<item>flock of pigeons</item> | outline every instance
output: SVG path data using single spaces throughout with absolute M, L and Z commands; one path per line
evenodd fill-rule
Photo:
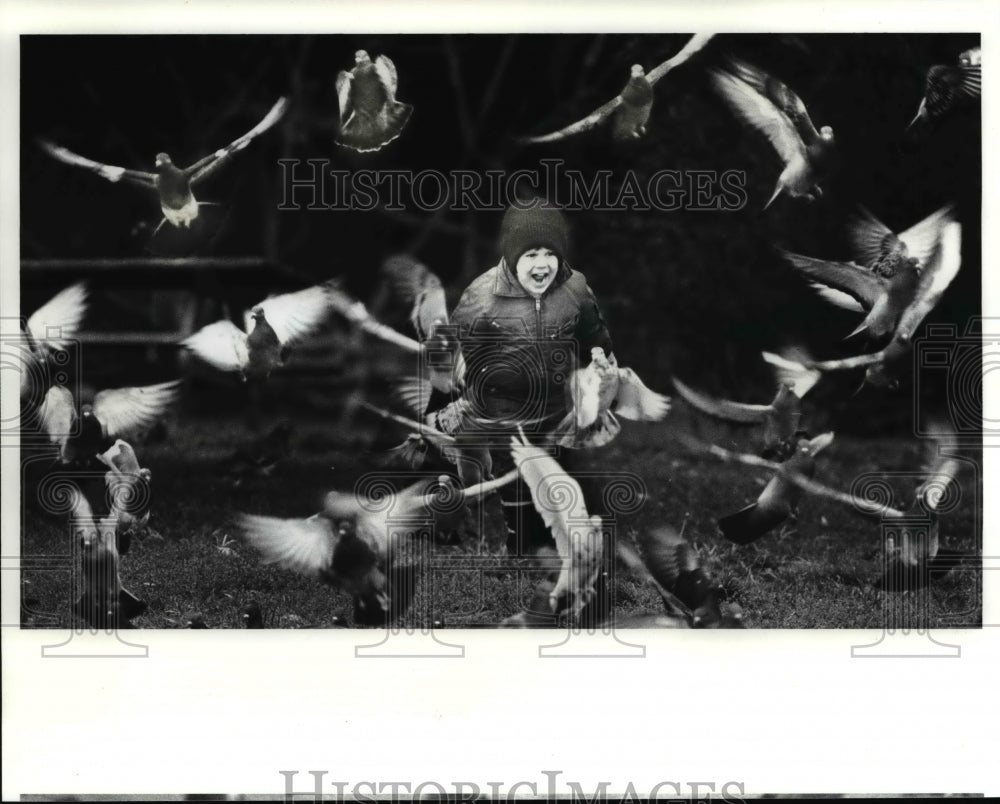
M 612 613 L 599 607 L 610 552 L 659 593 L 665 610 L 617 621 L 620 626 L 740 627 L 742 614 L 705 575 L 695 552 L 680 534 L 666 527 L 639 536 L 636 548 L 624 539 L 610 547 L 600 517 L 587 513 L 579 487 L 545 448 L 528 442 L 522 435 L 512 438 L 513 471 L 494 479 L 487 465 L 482 481 L 462 490 L 451 475 L 431 476 L 392 494 L 391 506 L 333 490 L 325 497 L 322 510 L 304 520 L 242 515 L 237 519 L 243 536 L 268 561 L 353 594 L 356 624 L 383 625 L 405 612 L 414 595 L 416 566 L 395 559 L 409 535 L 389 526 L 388 515 L 432 517 L 441 532 L 461 531 L 468 522 L 467 505 L 521 477 L 556 541 L 556 569 L 539 587 L 534 603 L 502 624 L 528 626 L 607 619 Z M 834 490 L 813 480 L 816 455 L 834 441 L 832 432 L 810 438 L 802 422 L 802 399 L 825 372 L 865 367 L 865 382 L 884 388 L 895 385 L 916 330 L 955 277 L 961 264 L 961 227 L 948 205 L 897 235 L 864 209 L 847 227 L 855 261 L 837 262 L 791 253 L 783 255 L 792 269 L 809 279 L 823 299 L 865 315 L 851 336 L 866 335 L 874 349 L 844 360 L 816 361 L 799 346 L 763 356 L 775 369 L 779 392 L 768 406 L 712 398 L 675 378 L 676 391 L 692 408 L 708 416 L 762 428 L 763 444 L 758 456 L 697 442 L 703 453 L 773 471 L 773 477 L 755 503 L 718 521 L 722 534 L 739 545 L 758 540 L 791 516 L 802 492 L 826 496 L 869 516 L 901 519 L 919 508 L 932 524 L 926 538 L 905 532 L 900 544 L 887 546 L 899 570 L 886 588 L 913 588 L 940 570 L 936 510 L 960 464 L 936 451 L 908 512 Z M 31 480 L 40 499 L 53 475 L 71 479 L 59 510 L 70 518 L 80 559 L 82 592 L 74 613 L 93 627 L 126 626 L 146 605 L 121 586 L 120 560 L 150 517 L 152 472 L 142 467 L 134 448 L 176 402 L 181 382 L 103 390 L 87 401 L 74 398 L 62 371 L 66 350 L 84 320 L 88 292 L 83 282 L 63 290 L 29 317 L 22 328 L 21 427 L 53 459 Z M 207 325 L 181 345 L 218 370 L 237 373 L 247 382 L 266 382 L 295 344 L 315 332 L 332 312 L 421 358 L 423 375 L 401 383 L 400 396 L 412 415 L 402 416 L 368 404 L 370 410 L 413 431 L 392 456 L 417 469 L 431 447 L 455 464 L 456 434 L 477 423 L 474 409 L 463 397 L 428 416 L 430 390 L 461 391 L 466 367 L 449 329 L 445 295 L 440 280 L 417 260 L 403 256 L 389 259 L 382 268 L 386 277 L 412 305 L 413 338 L 382 324 L 331 280 L 297 292 L 268 297 L 245 313 L 243 330 L 227 319 Z M 817 198 L 835 149 L 830 127 L 815 128 L 801 99 L 782 82 L 741 59 L 731 57 L 709 70 L 712 86 L 737 117 L 766 137 L 785 164 L 772 196 Z M 619 433 L 619 417 L 640 421 L 661 421 L 670 411 L 670 401 L 595 348 L 589 365 L 577 371 L 568 384 L 570 413 L 549 440 L 562 446 L 601 448 Z M 182 170 L 161 152 L 151 173 L 100 164 L 47 141 L 40 145 L 57 160 L 93 171 L 111 182 L 126 181 L 156 191 L 165 223 L 189 228 L 199 214 L 192 188 L 282 119 L 290 102 L 281 97 L 255 127 L 225 147 Z M 401 134 L 413 107 L 396 101 L 397 73 L 390 59 L 357 51 L 354 68 L 337 76 L 341 121 L 338 144 L 360 151 L 377 151 Z M 677 55 L 647 73 L 635 64 L 623 92 L 585 118 L 552 134 L 524 139 L 526 143 L 554 141 L 589 130 L 610 118 L 615 139 L 642 137 L 651 113 L 656 82 L 704 49 L 712 35 L 695 35 Z M 980 94 L 981 53 L 978 48 L 962 53 L 957 65 L 931 67 L 915 121 L 935 119 Z M 259 606 L 252 604 L 243 614 L 247 627 L 264 626 Z M 936 445 L 948 442 L 947 427 L 936 425 Z M 575 490 L 567 496 L 553 490 L 561 483 Z

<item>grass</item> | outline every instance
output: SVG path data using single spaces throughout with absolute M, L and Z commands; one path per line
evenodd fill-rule
M 139 628 L 181 627 L 193 611 L 201 614 L 210 628 L 240 628 L 240 609 L 253 599 L 261 604 L 267 628 L 323 628 L 352 623 L 352 597 L 315 580 L 262 564 L 256 551 L 241 541 L 232 516 L 238 512 L 294 517 L 315 514 L 326 490 L 350 490 L 359 476 L 370 471 L 389 471 L 405 482 L 405 471 L 380 467 L 379 450 L 402 440 L 403 434 L 360 413 L 355 428 L 339 433 L 321 420 L 296 421 L 291 455 L 269 478 L 252 479 L 235 487 L 216 465 L 252 435 L 241 420 L 190 417 L 171 426 L 167 440 L 138 447 L 140 461 L 153 471 L 153 534 L 136 539 L 120 563 L 123 585 L 148 603 L 148 611 L 133 622 Z M 717 534 L 715 519 L 756 499 L 767 478 L 764 472 L 694 454 L 675 438 L 689 424 L 680 410 L 659 425 L 625 423 L 621 434 L 611 445 L 589 456 L 589 471 L 633 472 L 646 484 L 646 500 L 639 510 L 614 523 L 619 538 L 663 523 L 681 528 L 730 599 L 742 607 L 747 628 L 882 628 L 890 600 L 876 585 L 882 571 L 880 525 L 831 500 L 804 497 L 795 518 L 748 547 L 734 546 Z M 401 624 L 426 627 L 435 620 L 448 627 L 494 626 L 526 604 L 540 575 L 503 556 L 503 523 L 495 497 L 485 504 L 483 539 L 428 547 L 439 571 L 421 576 L 415 599 Z M 913 472 L 920 466 L 921 444 L 900 438 L 856 439 L 840 436 L 819 458 L 816 479 L 845 491 L 862 472 Z M 978 627 L 981 619 L 981 576 L 961 569 L 936 582 L 917 602 L 927 602 L 927 628 Z M 23 624 L 36 627 L 70 627 L 71 573 L 27 568 L 22 574 Z M 978 554 L 981 489 L 972 471 L 959 477 L 962 494 L 960 505 L 940 521 L 942 545 Z M 21 555 L 66 555 L 69 549 L 64 522 L 25 510 Z M 615 612 L 632 613 L 660 610 L 655 592 L 623 571 L 613 584 Z M 912 500 L 913 479 L 891 478 L 901 504 Z M 737 432 L 704 432 L 730 448 Z M 468 568 L 447 571 L 448 562 L 460 560 Z

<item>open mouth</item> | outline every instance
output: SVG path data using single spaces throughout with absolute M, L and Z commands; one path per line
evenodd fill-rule
M 542 284 L 548 279 L 549 273 L 547 270 L 542 272 L 534 272 L 530 273 L 530 277 L 532 281 L 538 284 Z

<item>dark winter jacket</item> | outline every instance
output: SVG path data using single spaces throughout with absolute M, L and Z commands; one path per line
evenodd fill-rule
M 611 355 L 612 343 L 596 300 L 583 275 L 562 263 L 554 281 L 541 298 L 536 299 L 523 288 L 502 259 L 498 264 L 474 280 L 466 290 L 450 319 L 451 326 L 456 327 L 466 365 L 466 396 L 485 417 L 526 419 L 563 417 L 567 410 L 566 384 L 574 369 L 589 362 L 591 347 L 599 346 Z

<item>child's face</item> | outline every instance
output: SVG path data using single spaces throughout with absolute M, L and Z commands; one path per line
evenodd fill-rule
M 516 265 L 516 275 L 521 285 L 529 293 L 535 296 L 541 296 L 555 279 L 559 265 L 558 256 L 552 251 L 543 247 L 530 249 L 522 254 Z

